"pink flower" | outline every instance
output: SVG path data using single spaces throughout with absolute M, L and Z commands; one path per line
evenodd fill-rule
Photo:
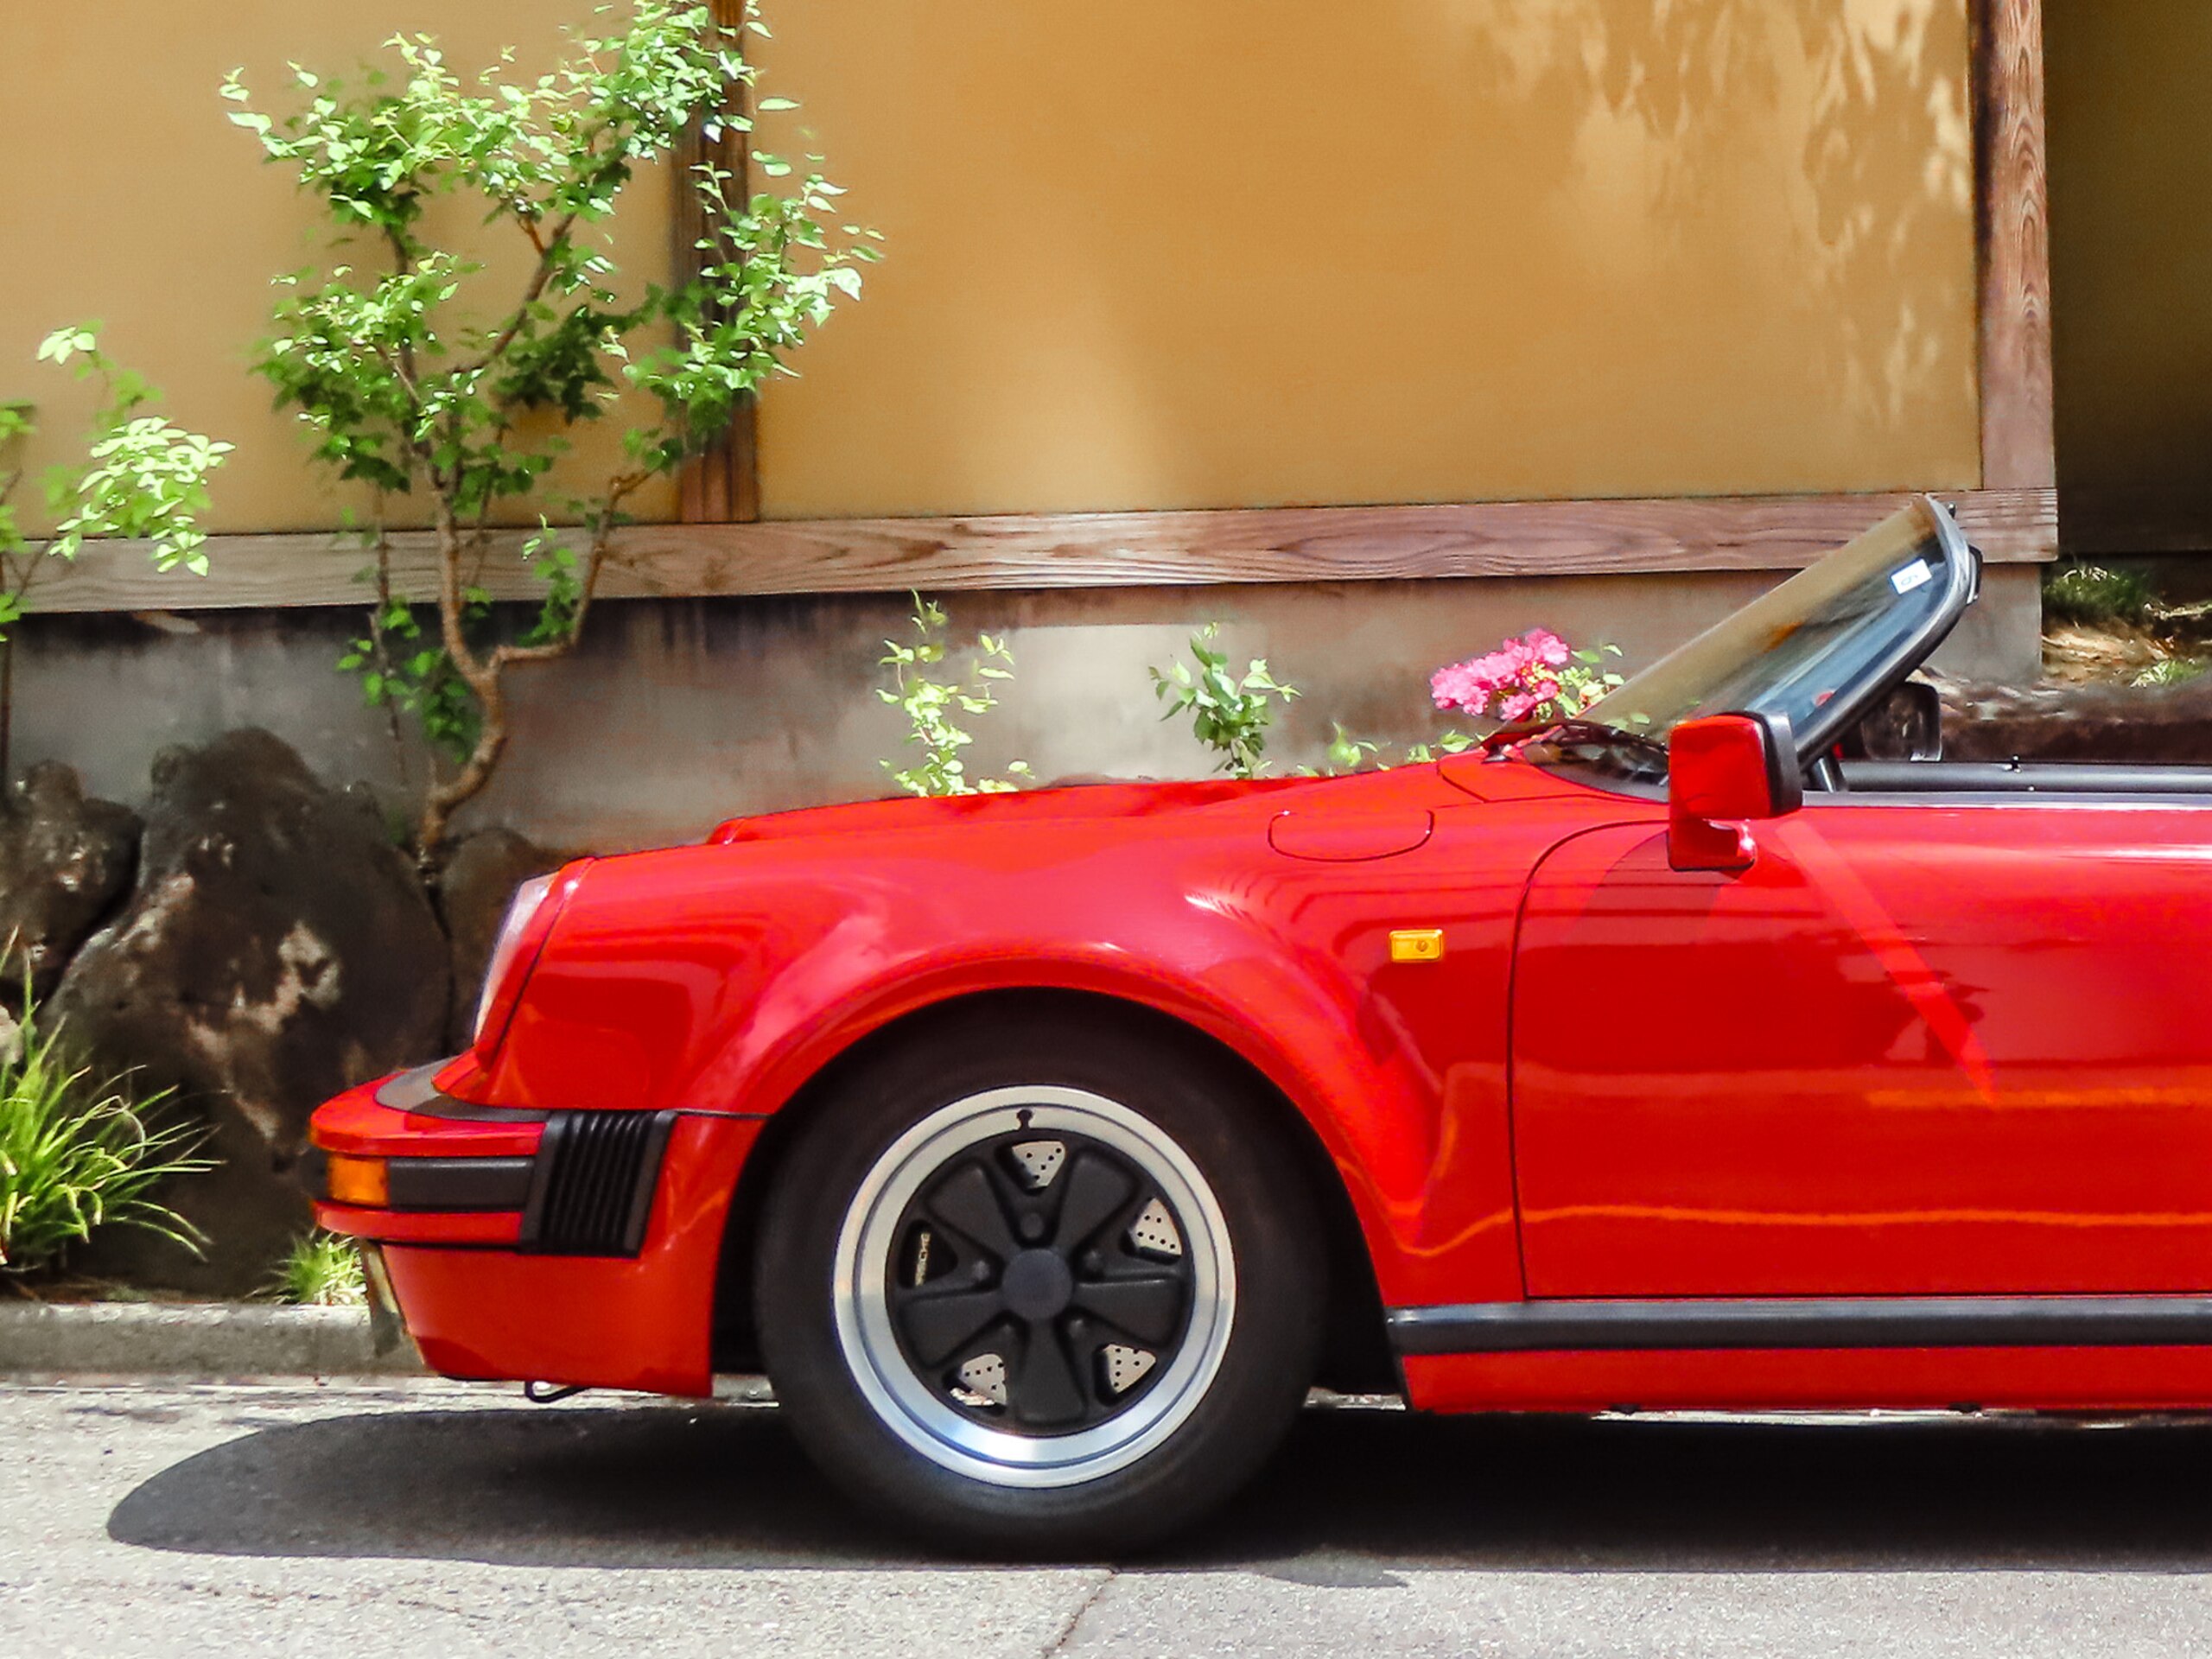
M 1471 713 L 1478 712 L 1478 702 L 1486 702 L 1486 693 L 1478 691 L 1468 664 L 1457 664 L 1440 669 L 1433 676 L 1431 684 L 1433 700 L 1439 709 L 1460 709 Z
M 1535 661 L 1548 666 L 1557 667 L 1565 665 L 1571 658 L 1571 652 L 1562 639 L 1548 630 L 1539 628 L 1532 630 L 1524 637 L 1525 642 Z
M 1497 649 L 1483 656 L 1437 670 L 1431 680 L 1432 698 L 1439 709 L 1455 709 L 1474 716 L 1517 723 L 1536 716 L 1562 717 L 1587 699 L 1566 690 L 1566 677 L 1559 672 L 1573 660 L 1567 642 L 1548 629 L 1533 628 L 1522 636 L 1503 640 Z

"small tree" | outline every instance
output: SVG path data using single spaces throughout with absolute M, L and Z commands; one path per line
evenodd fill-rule
M 282 278 L 276 329 L 257 366 L 315 432 L 315 456 L 345 479 L 427 500 L 439 574 L 437 652 L 393 666 L 380 647 L 390 622 L 389 552 L 378 537 L 379 599 L 370 652 L 357 652 L 372 696 L 435 708 L 458 766 L 433 773 L 417 827 L 417 852 L 433 858 L 455 811 L 488 783 L 510 739 L 505 671 L 565 657 L 579 640 L 626 503 L 643 486 L 703 453 L 841 296 L 857 296 L 874 233 L 828 223 L 839 190 L 816 173 L 793 184 L 791 163 L 756 151 L 753 164 L 788 188 L 733 203 L 728 171 L 702 164 L 684 182 L 707 209 L 698 277 L 621 296 L 604 232 L 638 169 L 668 155 L 694 121 L 748 133 L 741 95 L 755 79 L 738 38 L 705 4 L 634 0 L 620 34 L 576 40 L 563 64 L 534 81 L 515 81 L 503 62 L 467 90 L 428 35 L 393 38 L 402 73 L 347 87 L 295 67 L 304 107 L 281 119 L 245 109 L 231 117 L 296 175 L 341 233 L 329 265 Z M 546 584 L 538 618 L 518 637 L 503 639 L 474 580 L 496 507 L 526 501 L 540 524 L 524 552 Z M 519 291 L 488 311 L 474 303 L 482 261 L 432 241 L 425 210 L 443 197 L 473 198 L 492 225 L 525 240 L 531 262 Z M 658 417 L 624 431 L 620 467 L 585 494 L 556 493 L 545 477 L 580 423 L 601 418 L 626 386 L 651 397 Z M 474 718 L 454 718 L 450 679 L 466 689 Z M 223 94 L 243 105 L 249 96 L 234 73 Z
M 99 382 L 99 403 L 86 438 L 86 461 L 50 469 L 44 482 L 47 504 L 57 526 L 50 537 L 33 538 L 22 531 L 13 500 L 22 477 L 20 465 L 10 465 L 35 429 L 33 405 L 23 402 L 0 403 L 0 788 L 5 785 L 11 766 L 13 632 L 34 583 L 55 563 L 74 562 L 89 539 L 112 537 L 145 539 L 157 570 L 183 568 L 204 575 L 208 567 L 198 516 L 209 505 L 205 481 L 232 448 L 142 411 L 161 395 L 144 378 L 118 365 L 99 346 L 98 322 L 66 327 L 48 337 L 38 349 L 39 360 L 73 367 L 78 378 Z

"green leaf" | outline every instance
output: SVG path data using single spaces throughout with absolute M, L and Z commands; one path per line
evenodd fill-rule
M 334 478 L 387 493 L 434 497 L 448 522 L 471 526 L 520 505 L 538 519 L 612 527 L 641 482 L 675 473 L 710 447 L 832 311 L 861 292 L 855 265 L 874 233 L 830 219 L 836 186 L 764 156 L 761 176 L 792 178 L 785 190 L 732 202 L 728 171 L 704 166 L 689 175 L 707 219 L 698 276 L 673 288 L 626 283 L 609 255 L 628 219 L 632 179 L 669 156 L 698 121 L 725 119 L 753 76 L 711 9 L 693 0 L 640 0 L 599 13 L 546 73 L 519 75 L 511 50 L 484 76 L 462 79 L 428 35 L 397 35 L 385 43 L 386 72 L 343 84 L 300 67 L 279 105 L 263 105 L 233 73 L 223 87 L 233 119 L 321 214 L 330 253 L 278 281 L 272 328 L 254 366 L 306 432 L 315 462 Z M 542 540 L 529 559 L 545 587 L 535 617 L 501 624 L 480 589 L 460 593 L 433 634 L 556 646 L 572 640 L 584 614 L 584 559 Z M 472 742 L 480 712 L 451 664 L 442 659 L 395 677 L 394 695 L 449 750 Z M 617 468 L 582 501 L 557 494 L 550 474 L 588 422 L 620 423 Z M 508 279 L 508 249 L 519 257 L 524 279 Z M 794 108 L 791 99 L 760 99 L 765 111 Z

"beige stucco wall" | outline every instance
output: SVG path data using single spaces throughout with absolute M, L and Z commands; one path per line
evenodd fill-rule
M 397 31 L 432 31 L 467 75 L 494 61 L 503 43 L 521 48 L 516 71 L 535 73 L 553 60 L 560 26 L 591 21 L 592 0 L 9 0 L 0 6 L 0 109 L 10 112 L 0 180 L 0 394 L 38 402 L 47 429 L 30 457 L 33 471 L 68 454 L 90 400 L 61 374 L 31 359 L 50 329 L 86 317 L 104 320 L 108 348 L 168 391 L 163 413 L 238 446 L 216 488 L 213 525 L 225 531 L 303 529 L 334 524 L 342 507 L 366 510 L 365 493 L 336 491 L 309 466 L 302 433 L 248 370 L 256 341 L 270 334 L 270 278 L 320 257 L 319 227 L 283 170 L 264 162 L 252 136 L 231 124 L 217 89 L 230 69 L 242 67 L 264 109 L 293 108 L 289 60 L 348 77 Z M 616 258 L 642 279 L 664 276 L 670 254 L 668 178 L 645 176 L 617 238 Z M 529 251 L 518 232 L 476 232 L 477 213 L 447 211 L 442 216 L 489 260 L 485 293 L 518 291 Z M 568 475 L 582 486 L 619 458 L 618 433 L 610 427 L 580 447 Z M 673 490 L 663 490 L 649 508 L 672 512 Z
M 887 232 L 889 256 L 866 303 L 826 334 L 766 409 L 761 454 L 772 516 L 1967 486 L 1978 480 L 1964 0 L 1243 0 L 780 1 L 767 66 L 774 90 L 796 92 L 857 214 Z
M 766 402 L 762 434 L 766 499 L 776 515 L 1967 486 L 1976 477 L 1964 0 L 1376 0 L 1353 10 L 1303 0 L 771 0 L 770 90 L 806 101 L 772 138 L 788 149 L 817 137 L 857 216 L 887 232 L 889 260 Z M 267 277 L 311 256 L 311 219 L 214 94 L 229 67 L 274 93 L 288 59 L 344 68 L 397 29 L 435 31 L 460 65 L 483 64 L 506 41 L 542 61 L 556 25 L 588 17 L 591 0 L 75 0 L 0 6 L 0 107 L 12 111 L 0 200 L 0 392 L 37 397 L 65 429 L 83 404 L 29 358 L 48 328 L 85 315 L 106 319 L 112 347 L 170 389 L 172 414 L 238 444 L 213 515 L 219 529 L 264 530 L 329 524 L 341 507 L 245 365 L 268 315 Z M 667 180 L 646 181 L 620 251 L 640 273 L 665 268 Z

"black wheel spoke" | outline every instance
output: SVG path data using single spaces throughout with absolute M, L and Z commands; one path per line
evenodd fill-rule
M 1192 1262 L 1166 1255 L 1185 1226 L 1147 1162 L 1116 1143 L 1057 1125 L 1033 1124 L 1026 1112 L 1018 1124 L 970 1142 L 919 1182 L 884 1234 L 896 1267 L 882 1287 L 901 1367 L 932 1401 L 1004 1433 L 1047 1439 L 1084 1433 L 1159 1393 L 1139 1383 L 1147 1376 L 1175 1377 L 1174 1359 L 1200 1305 Z M 1031 1141 L 1058 1142 L 1048 1168 Z M 1121 1236 L 1147 1215 L 1138 1244 Z
M 1171 1273 L 1145 1273 L 1078 1283 L 1074 1294 L 1075 1305 L 1149 1346 L 1166 1343 L 1175 1334 L 1184 1310 L 1185 1294 L 1181 1275 Z
M 1008 1382 L 1008 1402 L 1014 1418 L 1024 1424 L 1040 1427 L 1067 1423 L 1087 1415 L 1089 1396 L 1077 1377 L 1058 1334 L 1047 1323 L 1031 1324 L 1018 1370 Z
M 917 1363 L 925 1367 L 940 1366 L 1004 1312 L 1004 1302 L 996 1287 L 989 1288 L 908 1293 L 893 1302 L 894 1317 Z
M 1004 1262 L 1023 1248 L 1015 1238 L 994 1180 L 980 1162 L 971 1160 L 939 1184 L 926 1198 L 924 1207 L 928 1216 Z
M 1117 1164 L 1094 1150 L 1077 1154 L 1061 1180 L 1065 1187 L 1053 1240 L 1054 1248 L 1066 1255 L 1078 1249 L 1123 1208 L 1135 1191 L 1135 1182 Z

